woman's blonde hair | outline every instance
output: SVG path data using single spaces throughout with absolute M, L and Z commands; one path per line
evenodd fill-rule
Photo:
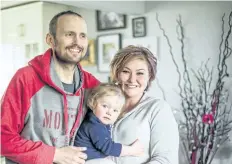
M 134 46 L 130 45 L 118 51 L 111 62 L 110 66 L 111 78 L 112 82 L 118 82 L 118 76 L 119 74 L 128 62 L 129 62 L 133 59 L 139 59 L 147 62 L 149 74 L 150 77 L 147 88 L 148 87 L 150 86 L 152 81 L 154 80 L 156 75 L 157 61 L 156 57 L 153 54 L 150 50 L 144 47 Z
M 98 99 L 99 99 L 105 96 L 118 96 L 121 100 L 122 98 L 122 107 L 125 102 L 125 97 L 123 93 L 123 92 L 119 86 L 112 83 L 101 83 L 96 87 L 91 89 L 91 90 L 88 96 L 87 105 L 89 108 L 93 110 L 96 107 Z

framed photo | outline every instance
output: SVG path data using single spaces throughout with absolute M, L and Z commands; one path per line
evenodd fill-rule
M 132 19 L 132 25 L 133 37 L 142 37 L 146 36 L 146 21 L 145 17 L 140 17 Z
M 82 65 L 80 66 L 91 66 L 96 65 L 96 61 L 95 48 L 95 40 L 91 39 L 88 41 L 88 47 L 85 57 L 81 60 L 80 64 Z
M 97 10 L 96 12 L 97 26 L 97 30 L 99 31 L 106 30 L 117 29 L 126 28 L 126 15 L 120 14 L 113 12 L 106 12 Z
M 102 35 L 98 36 L 97 44 L 98 52 L 98 66 L 99 72 L 109 72 L 109 66 L 111 61 L 113 57 L 116 53 L 121 47 L 121 34 L 111 34 L 107 35 Z

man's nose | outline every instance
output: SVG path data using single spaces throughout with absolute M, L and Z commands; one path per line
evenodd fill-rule
M 78 35 L 74 36 L 74 40 L 73 38 L 74 42 L 74 43 L 78 44 L 80 39 Z

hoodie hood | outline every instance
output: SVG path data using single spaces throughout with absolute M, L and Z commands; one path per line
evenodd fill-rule
M 37 56 L 29 62 L 29 65 L 32 66 L 36 73 L 39 75 L 43 82 L 59 91 L 59 92 L 64 93 L 64 89 L 62 83 L 59 78 L 55 70 L 55 65 L 53 60 L 52 59 L 52 49 L 48 49 L 44 54 Z M 73 80 L 78 81 L 77 85 L 75 86 L 76 90 L 82 85 L 83 77 L 82 71 L 83 73 L 82 67 L 78 64 L 77 63 L 77 68 L 74 74 L 75 79 Z
M 55 70 L 55 65 L 53 60 L 52 59 L 52 49 L 48 49 L 43 55 L 40 55 L 36 57 L 29 62 L 29 65 L 32 66 L 35 71 L 42 80 L 45 83 L 59 92 L 63 95 L 64 113 L 65 130 L 65 134 L 68 135 L 68 116 L 67 97 L 66 93 L 67 94 L 64 90 L 62 83 L 57 74 Z M 75 86 L 76 90 L 75 95 L 79 96 L 80 94 L 81 98 L 80 103 L 79 109 L 80 107 L 80 112 L 77 113 L 82 113 L 82 109 L 83 97 L 82 85 L 82 81 L 84 78 L 83 74 L 81 73 L 83 72 L 81 67 L 78 63 L 77 65 L 78 69 L 77 68 L 74 74 L 74 80 L 79 82 L 78 85 Z M 80 114 L 78 114 L 78 116 L 77 120 L 80 120 Z M 68 94 L 72 95 L 73 94 L 68 93 Z
M 50 65 L 52 54 L 52 49 L 48 49 L 44 54 L 37 56 L 30 61 L 29 62 L 28 64 L 31 66 L 32 66 L 35 71 L 46 84 L 51 85 L 53 84 L 51 84 L 50 69 Z

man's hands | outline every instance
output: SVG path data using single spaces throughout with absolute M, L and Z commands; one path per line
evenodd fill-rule
M 79 147 L 67 146 L 69 147 L 57 148 L 56 148 L 54 157 L 53 162 L 57 164 L 84 164 L 86 159 L 87 159 L 87 156 L 83 151 L 87 150 L 85 149 L 87 148 Z

